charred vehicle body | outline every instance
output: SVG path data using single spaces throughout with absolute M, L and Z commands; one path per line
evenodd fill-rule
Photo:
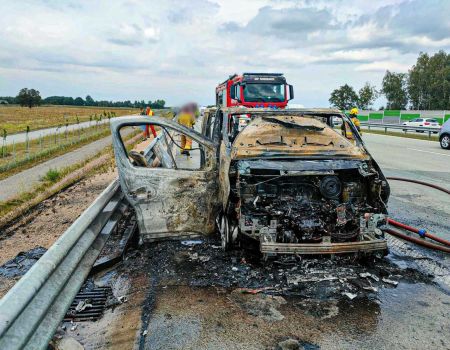
M 234 108 L 218 110 L 215 116 L 206 115 L 204 132 L 208 133 L 208 118 L 219 119 L 223 124 L 215 128 L 222 131 L 220 152 L 221 182 L 228 182 L 223 188 L 223 210 L 218 222 L 224 248 L 245 237 L 258 241 L 262 253 L 290 253 L 307 254 L 367 251 L 384 251 L 388 248 L 379 227 L 385 223 L 386 205 L 389 195 L 389 186 L 379 167 L 368 152 L 351 121 L 337 110 L 289 110 L 283 111 L 255 110 Z M 352 134 L 351 141 L 333 127 L 336 118 L 340 118 L 350 133 L 344 130 L 344 135 Z M 240 131 L 236 127 L 242 114 L 250 115 L 251 122 Z
M 387 245 L 380 227 L 385 223 L 386 205 L 389 195 L 389 186 L 380 169 L 365 147 L 357 131 L 349 119 L 338 110 L 322 109 L 277 110 L 236 108 L 220 108 L 206 111 L 199 132 L 187 129 L 171 121 L 154 118 L 152 124 L 162 127 L 158 141 L 144 153 L 145 164 L 155 164 L 153 157 L 159 154 L 157 168 L 146 166 L 144 170 L 131 161 L 123 150 L 118 131 L 122 125 L 136 125 L 143 122 L 141 118 L 116 118 L 112 123 L 115 150 L 121 183 L 127 197 L 136 209 L 141 235 L 143 241 L 211 233 L 214 229 L 214 218 L 221 234 L 222 245 L 226 250 L 238 243 L 243 246 L 252 241 L 258 244 L 260 251 L 267 256 L 275 254 L 327 254 L 361 252 L 386 252 Z M 189 173 L 176 165 L 176 136 L 180 132 L 197 141 L 199 153 L 199 167 Z M 182 215 L 183 202 L 193 208 L 195 215 Z M 342 119 L 344 131 L 333 128 L 336 118 Z M 244 115 L 249 122 L 244 125 L 239 121 Z M 351 140 L 344 135 L 352 134 Z

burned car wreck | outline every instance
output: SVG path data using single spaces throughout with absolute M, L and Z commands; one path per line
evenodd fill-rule
M 389 186 L 379 167 L 369 154 L 352 123 L 338 111 L 328 110 L 287 110 L 281 111 L 225 109 L 215 113 L 222 113 L 223 146 L 220 153 L 222 167 L 229 164 L 228 169 L 221 169 L 225 179 L 228 172 L 229 192 L 223 199 L 224 205 L 222 215 L 218 221 L 224 248 L 228 247 L 238 240 L 249 238 L 259 242 L 261 251 L 265 254 L 285 253 L 300 254 L 339 253 L 366 251 L 386 251 L 387 247 L 379 227 L 385 223 L 386 205 L 389 195 Z M 341 118 L 345 128 L 352 128 L 352 140 L 348 139 L 333 127 L 336 118 Z
M 127 198 L 135 209 L 142 241 L 191 237 L 215 232 L 214 221 L 220 233 L 223 248 L 228 249 L 237 244 L 244 248 L 256 245 L 266 257 L 278 254 L 325 254 L 367 252 L 386 252 L 387 245 L 380 227 L 385 224 L 386 204 L 389 197 L 389 185 L 377 164 L 368 152 L 351 121 L 339 111 L 327 109 L 270 110 L 266 109 L 222 108 L 207 110 L 197 125 L 197 130 L 188 129 L 173 121 L 155 117 L 150 120 L 139 117 L 114 118 L 111 122 L 115 153 L 121 185 Z M 120 129 L 125 126 L 137 126 L 143 123 L 150 123 L 160 128 L 158 136 L 138 155 L 134 152 L 127 153 L 120 136 Z M 193 149 L 198 151 L 186 160 L 178 151 L 178 138 L 181 133 L 195 140 Z M 336 118 L 342 122 L 344 131 L 334 128 Z

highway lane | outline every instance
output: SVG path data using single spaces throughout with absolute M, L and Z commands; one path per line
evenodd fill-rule
M 366 133 L 362 136 L 367 147 L 382 169 L 390 175 L 395 176 L 411 176 L 418 179 L 430 180 L 437 184 L 450 189 L 450 151 L 442 149 L 437 141 L 430 141 Z
M 450 151 L 444 150 L 440 147 L 438 142 L 420 140 L 398 137 L 373 134 L 364 134 L 363 139 L 368 149 L 379 165 L 386 176 L 396 176 L 425 181 L 450 189 Z M 450 196 L 437 190 L 420 185 L 389 180 L 391 188 L 391 195 L 388 206 L 390 217 L 417 227 L 425 228 L 450 240 Z

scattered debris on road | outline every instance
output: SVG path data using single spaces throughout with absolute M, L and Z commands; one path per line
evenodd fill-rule
M 37 247 L 25 252 L 21 252 L 14 258 L 8 261 L 0 267 L 0 276 L 3 276 L 9 278 L 20 276 L 22 276 L 32 267 L 47 250 L 42 247 Z

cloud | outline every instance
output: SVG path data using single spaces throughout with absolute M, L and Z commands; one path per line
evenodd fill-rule
M 359 88 L 367 81 L 379 86 L 384 70 L 406 71 L 415 61 L 420 51 L 433 53 L 441 49 L 450 50 L 450 22 L 446 18 L 450 10 L 450 2 L 442 0 L 419 1 L 393 0 L 341 0 L 337 1 L 315 0 L 254 0 L 250 2 L 239 0 L 193 0 L 187 3 L 177 1 L 103 0 L 92 2 L 45 0 L 25 0 L 3 3 L 0 31 L 0 95 L 15 95 L 20 87 L 35 85 L 43 95 L 80 95 L 91 94 L 104 99 L 147 99 L 163 98 L 172 105 L 196 98 L 200 103 L 209 104 L 214 100 L 214 86 L 230 74 L 246 71 L 282 71 L 296 88 L 296 102 L 309 106 L 327 106 L 331 88 L 347 83 Z
M 107 40 L 112 43 L 117 45 L 130 46 L 138 46 L 142 45 L 146 42 L 154 43 L 159 40 L 160 29 L 155 27 L 147 27 L 141 28 L 141 26 L 137 24 L 122 24 L 115 32 L 110 34 L 111 35 Z
M 277 9 L 267 6 L 260 9 L 257 15 L 244 26 L 239 25 L 239 23 L 231 21 L 223 24 L 222 29 L 229 32 L 238 32 L 247 33 L 259 36 L 272 36 L 281 39 L 297 40 L 303 38 L 308 34 L 312 32 L 332 29 L 335 25 L 332 23 L 334 18 L 328 10 L 322 8 L 321 10 L 309 7 L 305 8 L 287 8 Z

